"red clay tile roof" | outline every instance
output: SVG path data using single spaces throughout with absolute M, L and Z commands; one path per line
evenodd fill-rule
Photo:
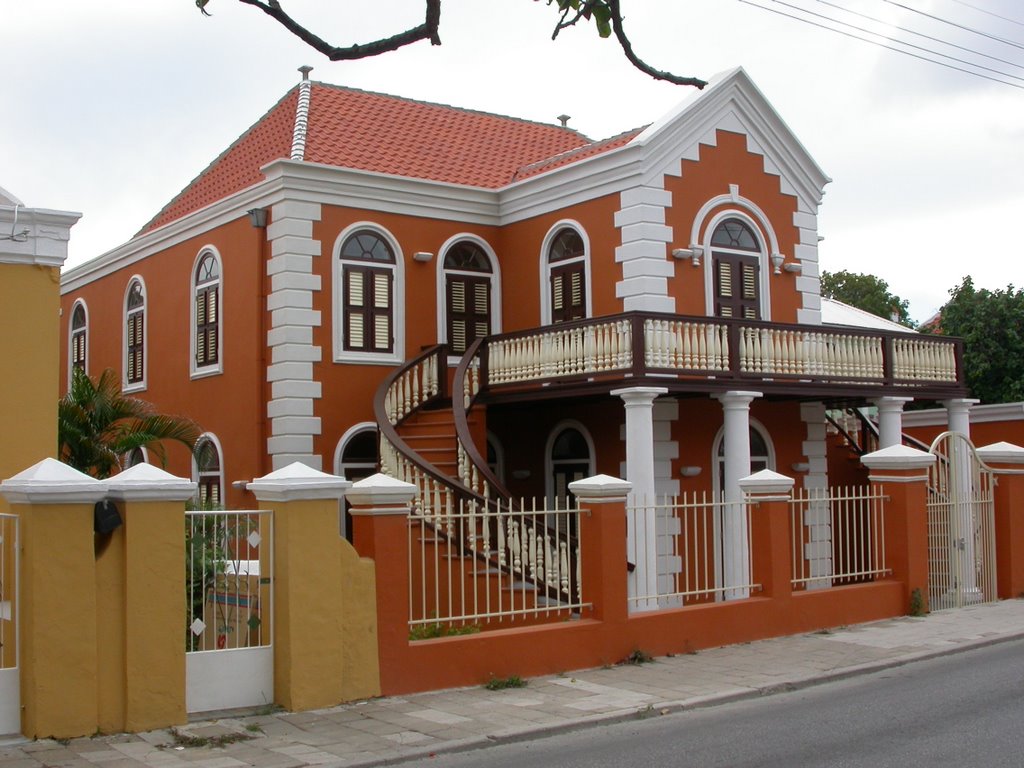
M 573 129 L 314 82 L 311 93 L 305 159 L 310 162 L 387 174 L 493 189 L 622 145 L 636 135 L 636 131 L 594 144 Z M 289 157 L 298 88 L 294 88 L 226 150 L 141 230 L 147 232 L 263 180 L 259 168 L 274 159 Z

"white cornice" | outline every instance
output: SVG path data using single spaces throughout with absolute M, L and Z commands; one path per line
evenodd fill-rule
M 70 228 L 82 217 L 81 213 L 7 205 L 0 205 L 0 263 L 26 264 L 61 267 L 67 256 L 67 245 L 70 235 Z

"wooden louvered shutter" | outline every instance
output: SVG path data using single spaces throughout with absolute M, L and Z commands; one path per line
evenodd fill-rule
M 199 367 L 216 364 L 218 359 L 219 316 L 218 299 L 218 288 L 214 286 L 199 290 L 196 296 L 196 365 Z
M 578 262 L 561 267 L 553 268 L 551 272 L 551 315 L 553 323 L 564 322 L 584 318 L 586 313 L 585 280 L 585 264 Z
M 715 312 L 716 316 L 749 319 L 760 319 L 759 276 L 757 258 L 731 254 L 715 253 L 713 262 L 714 294 Z
M 451 353 L 462 354 L 478 338 L 482 338 L 490 333 L 490 279 L 459 275 L 449 275 L 447 281 L 447 299 L 448 337 Z
M 127 367 L 126 378 L 129 384 L 138 383 L 143 380 L 144 362 L 144 349 L 143 345 L 144 331 L 144 314 L 141 310 L 130 314 L 127 321 L 126 334 L 127 347 L 126 352 L 126 363 Z
M 392 271 L 347 265 L 344 272 L 344 320 L 345 330 L 344 349 L 354 351 L 391 352 L 393 348 Z

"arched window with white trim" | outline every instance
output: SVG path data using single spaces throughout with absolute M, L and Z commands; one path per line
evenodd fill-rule
M 221 319 L 223 315 L 222 276 L 221 262 L 218 254 L 210 248 L 200 252 L 192 278 L 192 371 L 194 375 L 202 375 L 219 372 L 222 368 L 222 344 Z
M 494 272 L 490 257 L 479 244 L 470 240 L 461 240 L 448 247 L 443 255 L 444 291 L 444 319 L 445 337 L 452 355 L 461 355 L 476 339 L 485 337 L 492 332 L 494 295 Z
M 760 287 L 763 249 L 760 240 L 751 227 L 738 218 L 728 218 L 717 224 L 710 238 L 713 281 L 714 315 L 720 317 L 731 317 L 754 320 L 761 319 L 761 291 Z
M 594 475 L 594 455 L 593 440 L 581 423 L 568 421 L 558 424 L 549 436 L 546 449 L 546 480 L 547 494 L 549 501 L 560 503 L 573 497 L 568 487 L 570 483 Z
M 578 230 L 570 226 L 561 226 L 550 240 L 545 252 L 547 302 L 546 306 L 548 313 L 547 321 L 553 324 L 586 318 L 589 313 L 586 243 Z
M 775 453 L 773 444 L 768 433 L 760 423 L 751 420 L 749 428 L 750 454 L 750 474 L 766 469 L 775 471 Z M 715 437 L 714 445 L 713 465 L 714 469 L 714 486 L 718 494 L 724 494 L 725 474 L 725 453 L 724 426 Z
M 354 482 L 369 477 L 378 471 L 379 461 L 379 435 L 375 424 L 368 422 L 356 425 L 347 431 L 339 441 L 335 453 L 335 473 L 349 481 Z M 350 511 L 350 504 L 346 498 L 339 507 L 339 535 L 352 542 L 353 526 Z
M 339 361 L 392 362 L 399 361 L 404 353 L 402 339 L 404 318 L 402 301 L 401 258 L 394 240 L 384 232 L 369 224 L 355 226 L 341 235 L 336 244 L 335 297 L 335 359 Z
M 88 372 L 87 360 L 88 348 L 88 315 L 86 306 L 84 301 L 80 300 L 75 302 L 71 315 L 69 338 L 69 381 L 75 369 L 80 369 L 84 374 Z
M 197 484 L 197 501 L 200 509 L 210 509 L 222 507 L 224 495 L 223 457 L 220 444 L 214 435 L 207 433 L 200 437 L 196 444 L 193 457 L 193 479 Z
M 123 352 L 124 389 L 133 391 L 145 388 L 146 374 L 146 298 L 145 287 L 141 278 L 136 277 L 130 281 L 125 294 Z

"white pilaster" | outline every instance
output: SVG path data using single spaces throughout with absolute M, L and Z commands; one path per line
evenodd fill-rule
M 905 404 L 912 401 L 912 397 L 897 397 L 887 396 L 874 399 L 874 403 L 878 410 L 879 436 L 879 448 L 882 449 L 902 444 L 902 412 Z
M 675 265 L 668 257 L 668 245 L 673 239 L 672 227 L 666 225 L 666 208 L 671 205 L 671 193 L 656 187 L 638 187 L 623 192 L 620 197 L 620 208 L 614 215 L 615 226 L 620 230 L 621 245 L 616 248 L 616 261 L 622 265 L 622 278 L 616 285 L 616 297 L 622 299 L 624 312 L 633 310 L 675 312 L 675 302 L 668 292 L 668 280 L 674 276 Z
M 667 393 L 668 389 L 659 387 L 633 387 L 611 391 L 611 395 L 622 397 L 626 414 L 626 480 L 632 485 L 634 502 L 631 506 L 639 510 L 628 518 L 627 537 L 627 549 L 630 561 L 637 567 L 630 575 L 630 595 L 657 595 L 657 532 L 655 502 L 655 466 L 653 404 L 656 397 Z M 637 611 L 657 608 L 657 599 L 637 603 Z
M 749 553 L 749 536 L 746 523 L 746 514 L 742 504 L 744 494 L 738 481 L 750 475 L 749 409 L 753 400 L 763 395 L 759 392 L 743 391 L 732 391 L 716 396 L 723 408 L 724 418 L 724 500 L 726 504 L 722 517 L 723 587 L 750 584 Z M 749 590 L 741 588 L 728 590 L 724 593 L 726 600 L 749 597 Z
M 321 291 L 321 277 L 314 272 L 314 260 L 321 255 L 321 242 L 313 238 L 313 226 L 321 217 L 320 205 L 286 200 L 273 206 L 272 222 L 266 231 L 272 258 L 267 263 L 267 273 L 272 281 L 265 305 L 271 321 L 266 341 L 270 352 L 266 374 L 272 385 L 272 396 L 266 408 L 271 427 L 266 447 L 276 471 L 297 460 L 316 470 L 322 469 L 322 457 L 313 453 L 314 436 L 321 434 L 321 421 L 314 414 L 314 400 L 321 396 L 320 382 L 316 380 L 316 364 L 322 360 L 322 347 L 312 344 L 313 328 L 321 326 L 321 312 L 314 310 L 314 295 Z

